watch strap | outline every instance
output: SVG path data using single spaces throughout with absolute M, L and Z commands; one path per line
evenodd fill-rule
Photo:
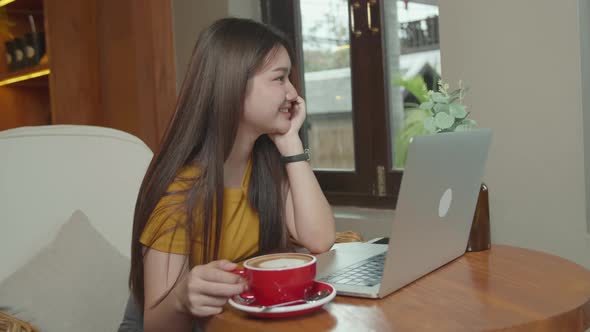
M 311 158 L 309 149 L 305 149 L 303 153 L 295 155 L 289 156 L 281 156 L 280 159 L 282 163 L 289 163 L 301 161 L 309 161 Z

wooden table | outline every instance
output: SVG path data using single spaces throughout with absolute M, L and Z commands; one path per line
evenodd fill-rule
M 223 313 L 210 319 L 205 331 L 277 331 L 281 332 L 298 331 L 471 331 L 493 330 L 514 331 L 583 331 L 590 326 L 590 271 L 563 258 L 535 251 L 502 245 L 494 245 L 490 250 L 467 254 L 381 300 L 366 299 L 338 296 L 321 310 L 306 316 L 284 319 L 269 319 L 251 318 L 227 305 Z

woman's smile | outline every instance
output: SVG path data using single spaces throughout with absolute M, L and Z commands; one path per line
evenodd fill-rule
M 279 113 L 280 113 L 289 119 L 291 118 L 291 111 L 290 113 L 291 108 L 281 108 L 279 109 Z

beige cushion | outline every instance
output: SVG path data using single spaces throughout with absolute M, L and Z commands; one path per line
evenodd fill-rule
M 42 332 L 95 331 L 115 331 L 120 322 L 128 295 L 127 279 L 129 268 L 129 259 L 125 257 L 107 241 L 90 223 L 85 214 L 77 210 L 61 228 L 51 243 L 29 261 L 0 284 L 0 310 L 36 325 Z

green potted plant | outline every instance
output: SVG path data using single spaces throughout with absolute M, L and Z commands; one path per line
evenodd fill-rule
M 407 80 L 399 79 L 395 82 L 404 87 L 418 100 L 419 104 L 411 103 L 406 104 L 404 111 L 404 125 L 402 129 L 396 137 L 395 144 L 395 164 L 396 168 L 404 168 L 407 153 L 407 149 L 411 138 L 417 135 L 470 130 L 476 127 L 477 123 L 473 119 L 468 119 L 469 113 L 463 104 L 463 100 L 466 90 L 459 81 L 459 88 L 450 91 L 450 86 L 442 80 L 438 80 L 438 91 L 428 90 L 422 76 L 417 76 Z

